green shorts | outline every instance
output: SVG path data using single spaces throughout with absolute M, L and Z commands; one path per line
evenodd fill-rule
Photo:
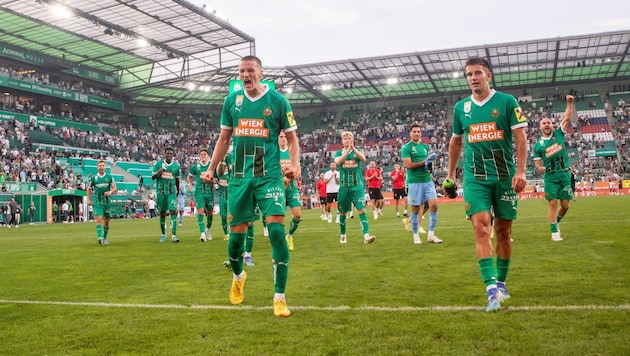
M 466 215 L 469 217 L 479 212 L 483 212 L 494 213 L 494 216 L 504 220 L 515 220 L 517 216 L 518 195 L 513 191 L 511 179 L 499 181 L 487 181 L 472 179 L 464 180 L 463 189 Z
M 290 208 L 301 207 L 301 199 L 297 185 L 296 186 L 294 182 L 291 186 L 290 184 L 289 187 L 285 189 L 286 203 L 286 205 L 290 207 Z
M 340 213 L 345 213 L 351 211 L 352 207 L 353 203 L 355 207 L 358 210 L 364 209 L 366 205 L 365 193 L 363 187 L 340 187 L 338 194 L 338 209 Z
M 212 212 L 214 208 L 214 194 L 212 193 L 198 193 L 194 195 L 195 204 L 197 209 L 203 209 Z
M 102 216 L 106 219 L 110 218 L 109 210 L 110 210 L 109 204 L 99 204 L 93 203 L 93 213 L 95 217 Z
M 280 177 L 263 176 L 265 177 L 247 178 L 231 178 L 228 188 L 228 219 L 230 226 L 234 226 L 254 221 L 257 203 L 263 216 L 285 215 L 286 203 L 284 184 Z
M 570 173 L 565 174 L 556 174 L 549 178 L 545 174 L 544 182 L 545 186 L 544 187 L 545 197 L 548 201 L 556 199 L 563 200 L 572 200 L 572 196 L 573 192 L 571 186 Z
M 161 212 L 164 211 L 176 211 L 177 209 L 177 193 L 173 193 L 175 194 L 166 195 L 162 195 L 158 194 L 157 196 L 156 203 L 156 209 Z
M 227 209 L 228 199 L 224 198 L 225 197 L 220 197 L 219 200 L 219 212 L 220 216 L 227 216 Z

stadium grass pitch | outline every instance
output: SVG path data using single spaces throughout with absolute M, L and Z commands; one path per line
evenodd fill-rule
M 491 354 L 617 355 L 630 354 L 630 275 L 627 263 L 630 259 L 630 196 L 578 198 L 561 224 L 563 242 L 552 242 L 546 217 L 547 205 L 543 199 L 519 201 L 519 217 L 513 225 L 513 257 L 507 284 L 512 296 L 497 313 L 484 313 L 485 295 L 475 255 L 474 237 L 461 203 L 440 204 L 436 235 L 445 241 L 441 244 L 416 244 L 390 206 L 384 209 L 385 216 L 374 221 L 368 207 L 370 232 L 378 238 L 374 244 L 364 246 L 358 218 L 348 219 L 348 244 L 340 245 L 338 225 L 320 220 L 320 209 L 304 210 L 302 223 L 294 236 L 295 250 L 291 254 L 287 301 L 293 315 L 286 319 L 274 318 L 272 310 L 273 288 L 270 245 L 258 221 L 253 256 L 256 266 L 246 268 L 248 275 L 243 305 L 231 306 L 228 301 L 231 273 L 222 266 L 228 252 L 218 216 L 214 217 L 213 240 L 201 244 L 195 218 L 187 218 L 177 234 L 181 244 L 160 243 L 159 220 L 111 220 L 108 246 L 98 247 L 93 223 L 22 226 L 18 229 L 0 229 L 0 355 L 127 355 L 290 354 L 328 355 L 381 354 L 385 355 L 450 354 L 484 355 Z

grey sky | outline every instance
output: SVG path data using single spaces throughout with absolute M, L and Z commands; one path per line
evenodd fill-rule
M 450 0 L 251 0 L 230 1 L 208 0 L 190 0 L 199 5 L 206 4 L 208 9 L 216 9 L 218 13 L 227 17 L 230 23 L 256 39 L 256 52 L 266 66 L 279 66 L 303 64 L 414 52 L 419 52 L 480 45 L 551 38 L 630 29 L 630 0 L 596 1 L 576 0 L 572 1 L 538 0 L 523 1 L 519 6 L 517 1 L 483 0 L 472 1 Z

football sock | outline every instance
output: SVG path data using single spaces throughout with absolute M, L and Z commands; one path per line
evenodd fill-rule
M 163 218 L 161 215 L 159 219 L 162 236 L 163 235 L 165 234 L 165 229 L 166 219 L 165 215 Z
M 563 216 L 558 215 L 556 216 L 557 220 L 557 223 L 560 223 L 561 219 L 562 221 Z
M 346 216 L 344 215 L 340 215 L 339 218 L 340 218 L 339 222 L 340 230 L 341 235 L 345 235 L 346 233 Z
M 505 282 L 508 274 L 510 263 L 510 259 L 504 259 L 497 257 L 496 262 L 497 276 L 497 280 L 503 282 Z
M 497 279 L 496 277 L 495 264 L 493 258 L 482 258 L 478 260 L 478 262 L 483 282 L 487 286 L 494 284 L 496 284 Z
M 359 217 L 362 228 L 363 234 L 369 234 L 369 225 L 366 213 L 364 212 L 360 214 L 359 213 Z
M 552 233 L 557 233 L 558 231 L 558 224 L 556 223 L 550 223 L 549 226 L 550 224 L 550 229 Z
M 293 235 L 293 234 L 297 229 L 301 220 L 292 219 L 290 224 L 289 231 L 289 235 Z
M 415 213 L 412 213 L 410 219 L 413 233 L 416 234 L 418 233 L 418 225 L 419 227 L 418 217 L 419 215 Z
M 102 239 L 103 237 L 103 229 L 101 224 L 97 224 L 96 226 L 96 230 L 97 238 Z
M 213 215 L 209 210 L 207 217 L 207 222 L 206 226 L 208 230 L 210 230 L 212 225 L 213 219 Z
M 176 234 L 177 226 L 177 222 L 176 224 L 177 219 L 176 216 L 172 215 L 171 216 L 170 220 L 171 222 L 171 231 L 174 236 Z
M 269 237 L 272 248 L 273 269 L 274 275 L 274 287 L 275 293 L 284 293 L 286 286 L 288 274 L 289 254 L 288 246 L 285 241 L 285 229 L 283 224 L 274 222 L 267 225 L 269 233 Z
M 109 227 L 104 225 L 103 228 L 103 238 L 106 239 L 107 239 L 109 228 Z
M 255 226 L 251 225 L 248 228 L 247 233 L 245 239 L 245 251 L 249 253 L 253 250 L 254 238 L 254 227 Z
M 228 251 L 229 259 L 232 270 L 235 275 L 238 275 L 242 272 L 244 248 L 244 241 L 246 237 L 245 233 L 230 232 L 230 238 L 228 242 Z
M 428 228 L 429 232 L 433 232 L 435 229 L 435 225 L 436 227 L 438 217 L 437 216 L 437 210 L 436 212 L 430 211 L 429 214 L 429 224 Z
M 230 234 L 229 233 L 227 218 L 227 215 L 221 215 L 221 224 L 223 229 L 224 235 Z
M 198 214 L 197 217 L 197 221 L 199 229 L 200 232 L 204 232 L 204 227 L 203 216 L 202 214 Z

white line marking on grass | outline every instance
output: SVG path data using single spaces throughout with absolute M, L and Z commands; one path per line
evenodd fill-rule
M 157 309 L 189 309 L 212 310 L 268 310 L 273 308 L 269 306 L 258 307 L 254 306 L 208 305 L 189 305 L 167 304 L 131 304 L 115 303 L 93 302 L 73 302 L 51 301 L 17 300 L 6 300 L 0 299 L 0 304 L 22 304 L 76 306 L 99 307 L 130 308 Z M 445 312 L 478 311 L 484 310 L 484 307 L 462 306 L 445 306 L 423 307 L 388 307 L 366 306 L 357 307 L 343 306 L 331 306 L 327 307 L 311 306 L 291 306 L 291 310 L 334 311 L 373 311 L 396 312 Z M 630 304 L 622 305 L 577 305 L 555 306 L 505 306 L 501 309 L 508 311 L 545 311 L 588 310 L 630 310 Z

